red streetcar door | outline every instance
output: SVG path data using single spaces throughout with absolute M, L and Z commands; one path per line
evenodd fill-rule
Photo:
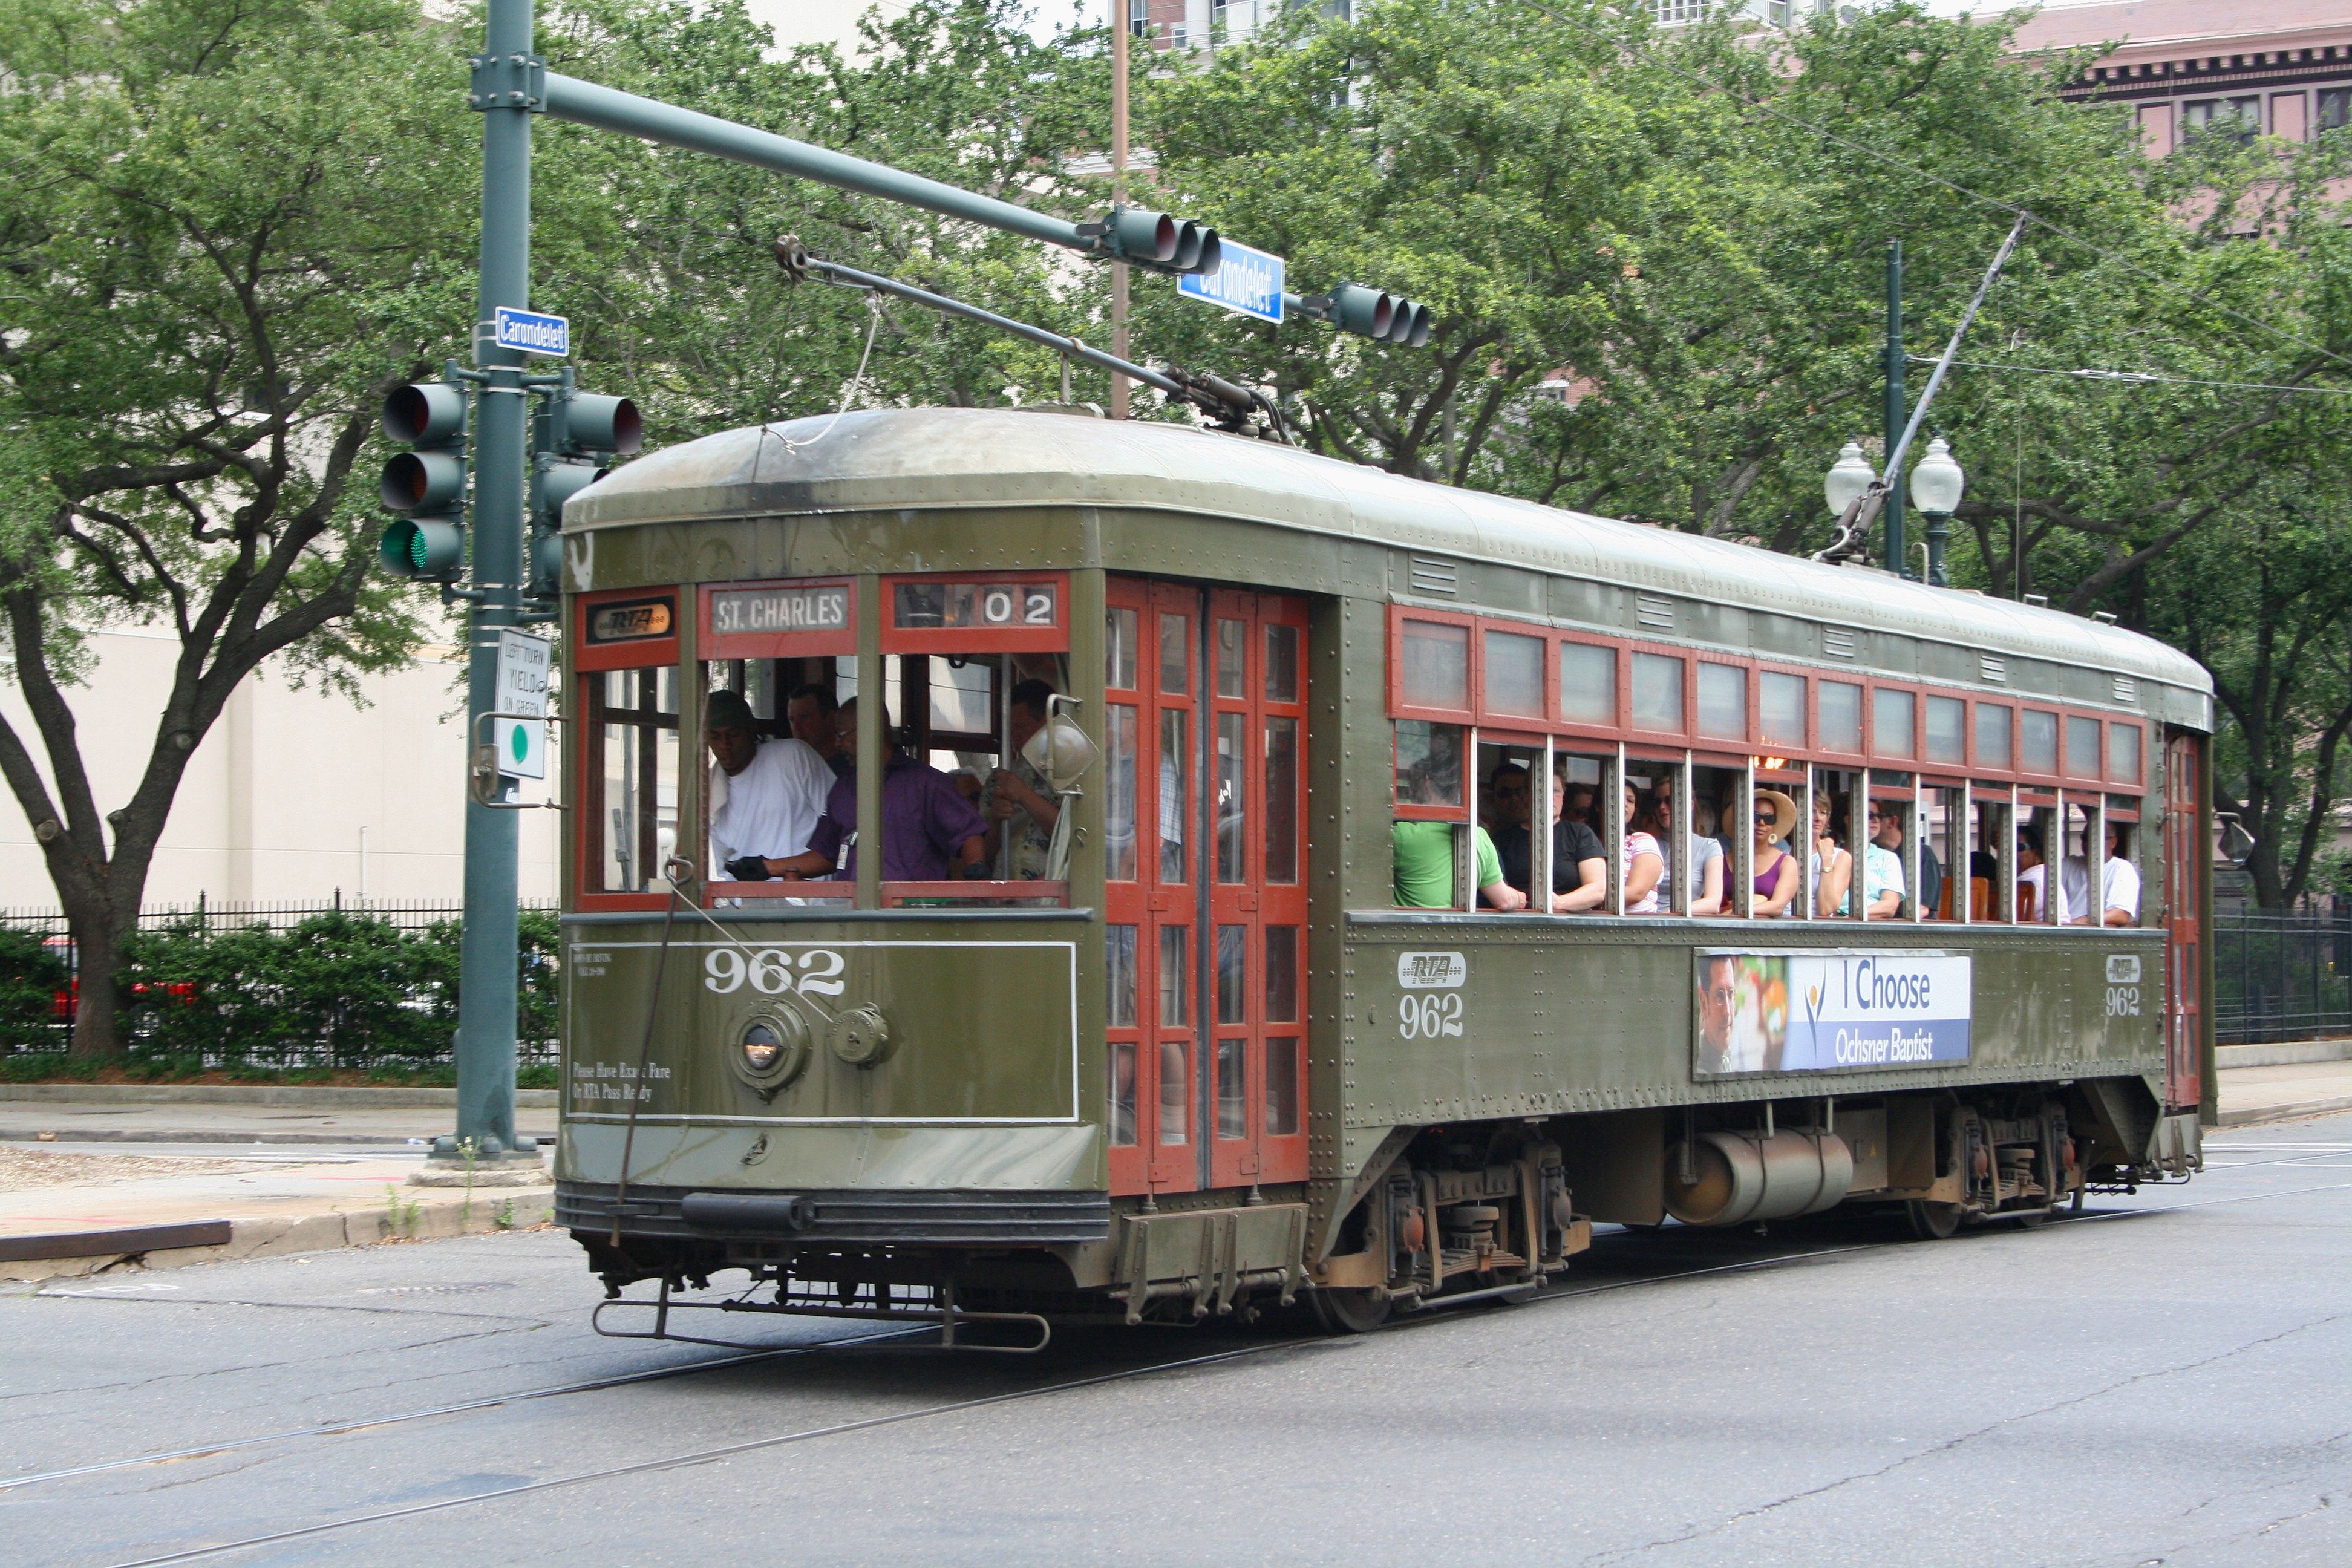
M 1200 1185 L 1195 1109 L 1198 949 L 1199 593 L 1190 587 L 1113 578 L 1108 585 L 1107 827 L 1108 1009 L 1109 1174 L 1114 1194 L 1193 1191 Z
M 2202 785 L 2201 748 L 2194 736 L 2178 735 L 2168 742 L 2166 763 L 2165 871 L 2168 932 L 2166 1005 L 2166 1100 L 2168 1106 L 2184 1110 L 2197 1107 L 2202 1100 L 2201 954 L 2202 879 L 2204 859 L 2210 853 L 2200 797 Z
M 1209 775 L 1203 794 L 1212 832 L 1204 837 L 1212 923 L 1209 976 L 1203 980 L 1210 1043 L 1210 1184 L 1218 1187 L 1306 1179 L 1303 947 L 1306 921 L 1304 867 L 1306 606 L 1296 599 L 1219 590 L 1208 595 Z

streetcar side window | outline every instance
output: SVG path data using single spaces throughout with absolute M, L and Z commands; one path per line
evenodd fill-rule
M 1489 869 L 1498 882 L 1499 869 L 1485 830 L 1468 822 L 1464 750 L 1465 727 L 1415 720 L 1395 721 L 1393 777 L 1395 819 L 1391 834 L 1393 889 L 1396 904 L 1408 908 L 1447 909 L 1464 907 L 1456 862 L 1462 849 L 1456 838 L 1473 835 L 1471 878 Z

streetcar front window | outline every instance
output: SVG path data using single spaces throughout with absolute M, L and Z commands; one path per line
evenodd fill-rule
M 669 886 L 664 868 L 676 850 L 679 776 L 677 672 L 673 666 L 604 671 L 584 678 L 588 704 L 586 776 L 592 802 L 583 825 L 593 843 L 587 863 L 588 891 L 613 893 L 662 892 Z

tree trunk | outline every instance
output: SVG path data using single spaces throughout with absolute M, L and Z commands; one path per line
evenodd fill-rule
M 127 1044 L 121 1035 L 119 976 L 122 959 L 122 942 L 110 911 L 100 905 L 94 909 L 67 908 L 68 926 L 76 946 L 77 1011 L 68 1055 L 77 1059 L 108 1059 L 123 1056 Z

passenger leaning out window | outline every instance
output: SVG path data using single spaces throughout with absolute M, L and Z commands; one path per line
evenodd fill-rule
M 1630 784 L 1623 788 L 1624 831 L 1620 851 L 1625 911 L 1629 914 L 1651 914 L 1661 909 L 1657 889 L 1664 870 L 1664 861 L 1655 832 L 1657 825 L 1654 816 L 1643 805 Z
M 1392 826 L 1392 874 L 1395 900 L 1401 907 L 1438 909 L 1454 908 L 1454 840 L 1458 826 L 1451 822 L 1397 819 Z M 1526 895 L 1505 881 L 1495 844 L 1486 828 L 1473 824 L 1475 879 L 1481 903 L 1504 911 L 1525 908 Z M 1408 773 L 1406 795 L 1413 804 L 1440 805 L 1458 801 L 1458 779 L 1441 778 L 1433 758 L 1423 758 Z

